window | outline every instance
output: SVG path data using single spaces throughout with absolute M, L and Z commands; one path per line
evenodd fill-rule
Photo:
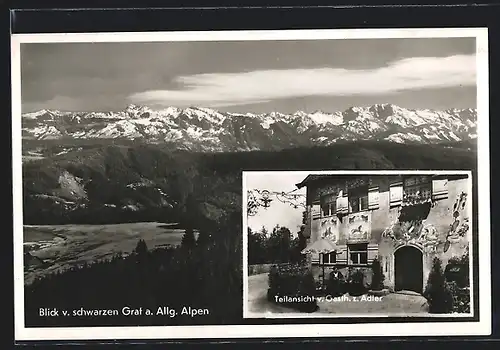
M 357 265 L 364 265 L 368 263 L 368 245 L 366 244 L 352 244 L 348 246 L 349 252 L 349 256 L 350 264 Z
M 403 200 L 404 202 L 423 201 L 431 199 L 432 195 L 432 184 L 431 180 L 429 176 L 413 176 L 405 179 L 403 185 L 403 193 L 404 191 Z
M 321 255 L 323 256 L 323 263 L 326 264 L 335 264 L 336 262 L 336 252 L 332 252 L 330 253 Z
M 348 195 L 350 212 L 353 213 L 359 212 L 361 211 L 368 210 L 368 187 L 366 186 L 362 186 L 364 187 L 357 188 L 350 191 Z
M 336 202 L 337 196 L 333 195 L 327 195 L 321 198 L 321 212 L 323 217 L 334 215 L 336 212 Z

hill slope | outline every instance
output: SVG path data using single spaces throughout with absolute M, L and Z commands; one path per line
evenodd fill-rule
M 474 142 L 465 142 L 435 145 L 409 145 L 381 142 L 364 141 L 355 143 L 347 142 L 325 147 L 307 147 L 274 151 L 260 151 L 232 153 L 203 153 L 170 150 L 167 146 L 137 143 L 133 144 L 97 144 L 87 145 L 59 154 L 47 147 L 45 157 L 25 162 L 23 166 L 24 198 L 24 224 L 105 223 L 148 221 L 178 222 L 183 220 L 204 219 L 215 220 L 226 211 L 241 211 L 241 170 L 263 170 L 410 169 L 476 169 L 476 155 Z

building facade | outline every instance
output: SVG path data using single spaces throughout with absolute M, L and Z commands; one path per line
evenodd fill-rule
M 440 258 L 444 267 L 450 258 L 462 256 L 470 247 L 471 239 L 471 180 L 469 173 L 457 175 L 351 175 L 310 175 L 297 185 L 299 188 L 307 186 L 307 228 L 309 243 L 325 236 L 337 244 L 337 251 L 324 256 L 316 254 L 310 257 L 313 267 L 323 263 L 328 267 L 336 267 L 345 270 L 344 275 L 354 268 L 364 270 L 368 284 L 371 279 L 371 264 L 377 256 L 381 264 L 387 287 L 396 290 L 409 290 L 422 293 L 426 283 L 435 256 Z

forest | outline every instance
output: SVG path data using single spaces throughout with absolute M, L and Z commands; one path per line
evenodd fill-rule
M 241 172 L 255 170 L 342 170 L 411 169 L 476 169 L 476 153 L 471 142 L 461 142 L 448 145 L 402 145 L 386 142 L 359 141 L 355 143 L 341 143 L 326 147 L 307 147 L 275 151 L 262 151 L 218 153 L 200 153 L 169 149 L 159 145 L 133 144 L 98 144 L 85 146 L 61 155 L 53 155 L 49 150 L 47 158 L 23 164 L 24 202 L 24 224 L 96 224 L 149 221 L 168 222 L 180 222 L 192 219 L 186 212 L 196 211 L 200 216 L 216 217 L 229 208 L 234 209 L 241 205 Z M 64 174 L 74 179 L 75 186 L 85 190 L 85 195 L 77 196 L 71 192 L 75 188 L 62 188 L 60 177 Z
M 305 260 L 305 256 L 300 252 L 306 247 L 307 239 L 302 235 L 303 225 L 298 233 L 294 236 L 288 228 L 276 225 L 270 233 L 264 226 L 258 231 L 254 231 L 250 228 L 247 229 L 248 233 L 248 265 L 261 264 L 284 263 L 298 263 Z
M 149 248 L 143 240 L 139 240 L 133 252 L 126 256 L 117 253 L 113 258 L 82 265 L 35 280 L 32 284 L 25 286 L 25 327 L 70 326 L 107 326 L 215 324 L 237 322 L 242 316 L 242 294 L 241 217 L 236 213 L 229 213 L 217 222 L 211 223 L 205 222 L 196 240 L 193 229 L 187 228 L 180 246 L 154 249 Z M 101 310 L 117 310 L 119 314 L 96 316 L 73 316 L 73 311 L 81 309 L 97 312 Z M 121 311 L 123 307 L 149 309 L 154 311 L 153 315 L 123 315 Z M 196 317 L 180 314 L 182 307 L 208 310 L 207 314 Z M 178 313 L 176 317 L 155 313 L 159 307 L 177 309 Z M 40 316 L 40 308 L 59 311 L 59 315 L 54 317 Z M 68 312 L 70 316 L 64 316 L 63 311 Z

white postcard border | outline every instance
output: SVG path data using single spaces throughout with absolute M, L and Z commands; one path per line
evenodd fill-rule
M 410 336 L 491 335 L 491 295 L 489 178 L 488 41 L 488 28 L 412 28 L 408 29 L 355 29 L 309 30 L 245 31 L 162 32 L 148 33 L 109 33 L 11 34 L 12 126 L 12 145 L 14 264 L 14 295 L 15 341 L 44 340 L 103 340 L 126 339 L 210 339 L 310 337 Z M 22 192 L 21 107 L 20 47 L 21 43 L 78 42 L 156 42 L 181 41 L 239 41 L 262 40 L 315 40 L 344 39 L 411 38 L 449 38 L 454 37 L 475 37 L 477 50 L 478 136 L 478 209 L 481 213 L 478 223 L 478 231 L 482 233 L 479 254 L 482 260 L 479 270 L 480 322 L 453 322 L 338 324 L 240 325 L 204 326 L 114 327 L 26 328 L 24 324 L 24 298 Z M 390 332 L 381 332 L 380 329 L 390 329 Z

